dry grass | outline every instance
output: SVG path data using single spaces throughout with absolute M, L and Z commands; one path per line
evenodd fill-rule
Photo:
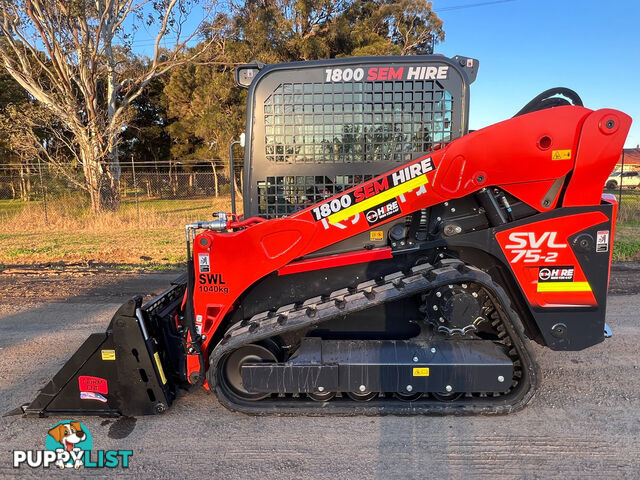
M 635 260 L 640 261 L 640 192 L 633 190 L 623 192 L 622 202 L 619 209 L 613 254 L 614 260 Z
M 227 196 L 210 199 L 161 200 L 139 200 L 139 217 L 135 201 L 129 200 L 123 201 L 121 208 L 118 212 L 107 212 L 96 215 L 92 213 L 86 200 L 81 197 L 71 197 L 47 203 L 47 224 L 45 220 L 42 202 L 33 202 L 10 208 L 2 208 L 6 206 L 0 203 L 0 222 L 3 233 L 39 232 L 55 230 L 62 231 L 107 232 L 116 229 L 149 229 L 183 227 L 185 223 L 210 217 L 212 212 L 230 210 L 230 198 Z
M 73 264 L 81 267 L 96 266 L 122 270 L 127 269 L 160 270 L 181 268 L 185 259 L 184 224 L 194 221 L 210 219 L 212 212 L 231 210 L 229 196 L 210 199 L 166 200 L 141 200 L 139 206 L 139 215 L 134 201 L 126 200 L 118 213 L 92 214 L 85 200 L 78 196 L 48 203 L 48 224 L 45 224 L 42 205 L 35 202 L 28 204 L 10 201 L 0 201 L 0 267 L 14 267 L 47 266 L 51 268 L 67 268 Z M 615 260 L 640 260 L 640 192 L 625 190 L 619 214 L 613 254 Z
M 220 197 L 215 199 L 163 200 L 139 201 L 139 215 L 134 202 L 126 201 L 119 212 L 94 215 L 82 199 L 72 198 L 48 203 L 48 225 L 44 220 L 42 205 L 36 202 L 18 207 L 0 204 L 0 264 L 5 266 L 29 266 L 46 264 L 51 267 L 61 267 L 76 264 L 88 266 L 95 265 L 121 269 L 144 269 L 148 270 L 171 269 L 184 262 L 185 251 L 184 240 L 184 225 L 192 221 L 210 219 L 213 212 L 230 210 L 229 197 Z

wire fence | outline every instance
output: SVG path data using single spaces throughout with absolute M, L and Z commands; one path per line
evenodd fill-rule
M 228 169 L 214 166 L 201 167 L 196 166 L 188 171 L 181 170 L 179 166 L 155 165 L 154 169 L 146 165 L 141 167 L 132 163 L 123 165 L 119 183 L 120 199 L 125 202 L 136 201 L 207 198 L 228 197 L 231 191 L 231 178 Z M 83 187 L 82 171 L 61 173 L 46 165 L 20 165 L 0 166 L 0 213 L 10 208 L 15 209 L 16 204 L 37 202 L 42 204 L 43 216 L 47 216 L 47 204 L 58 201 L 73 202 L 84 205 L 88 200 L 88 193 Z M 242 167 L 234 169 L 236 188 L 242 190 L 243 175 Z M 180 208 L 177 202 L 175 208 Z
M 141 171 L 130 170 L 122 172 L 120 179 L 120 193 L 123 198 L 138 196 L 150 199 L 168 199 L 228 195 L 230 191 L 230 177 L 228 173 L 195 171 L 191 172 Z M 18 200 L 29 201 L 42 199 L 43 191 L 51 198 L 66 197 L 85 192 L 81 185 L 81 177 L 77 176 L 70 178 L 52 173 L 45 168 L 42 172 L 37 168 L 31 168 L 24 171 L 11 171 L 0 169 L 0 200 Z M 241 178 L 241 172 L 236 172 L 236 185 L 240 188 Z
M 231 177 L 228 170 L 219 165 L 212 164 L 191 166 L 188 171 L 179 165 L 163 163 L 130 163 L 123 165 L 119 185 L 120 196 L 123 202 L 135 202 L 137 207 L 139 201 L 229 197 L 231 190 Z M 36 164 L 32 165 L 0 165 L 0 215 L 17 209 L 21 205 L 36 202 L 42 205 L 42 213 L 46 222 L 48 204 L 59 200 L 80 206 L 87 205 L 88 193 L 82 188 L 83 180 L 81 171 L 62 174 L 49 166 Z M 605 191 L 617 195 L 621 208 L 624 203 L 637 203 L 640 192 L 640 170 L 617 165 L 616 169 L 607 182 Z M 243 170 L 241 165 L 234 169 L 236 189 L 243 191 Z M 180 202 L 175 202 L 175 209 L 181 208 Z

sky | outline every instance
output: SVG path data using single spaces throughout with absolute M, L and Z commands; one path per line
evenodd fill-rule
M 491 0 L 433 0 L 433 9 L 444 22 L 446 37 L 444 42 L 436 46 L 435 51 L 449 57 L 460 55 L 476 58 L 480 63 L 478 76 L 470 90 L 470 129 L 477 129 L 511 117 L 523 106 L 538 94 L 551 87 L 562 86 L 575 90 L 589 109 L 612 108 L 625 112 L 635 120 L 624 147 L 633 148 L 640 144 L 640 1 L 626 0 L 611 0 L 607 2 L 588 0 L 513 0 L 467 8 L 446 10 L 451 7 L 487 3 Z
M 460 55 L 479 59 L 480 65 L 477 80 L 472 84 L 470 92 L 470 129 L 477 129 L 510 118 L 536 95 L 549 88 L 560 86 L 571 88 L 581 96 L 585 106 L 592 109 L 613 108 L 625 112 L 635 120 L 624 147 L 631 148 L 640 145 L 640 0 L 554 0 L 432 0 L 434 10 L 444 22 L 446 38 L 443 43 L 436 45 L 435 52 L 450 57 Z M 149 37 L 133 43 L 138 53 L 151 54 L 153 42 Z M 197 9 L 188 17 L 188 25 L 194 28 L 201 18 Z

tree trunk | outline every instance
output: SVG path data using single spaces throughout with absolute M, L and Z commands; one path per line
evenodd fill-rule
M 234 175 L 232 171 L 231 175 L 232 183 L 232 187 L 236 193 L 236 195 L 239 194 L 243 193 L 238 189 L 235 175 Z
M 111 160 L 110 164 L 104 171 L 104 178 L 101 186 L 100 205 L 101 210 L 117 211 L 119 209 L 121 200 L 120 191 L 120 183 L 121 169 L 117 157 L 117 146 L 114 152 L 110 153 L 117 158 Z
M 22 201 L 28 201 L 28 197 L 26 184 L 25 171 L 25 165 L 21 163 L 19 171 L 20 183 L 20 197 Z
M 117 147 L 114 147 L 114 151 L 110 154 L 112 157 L 109 165 L 105 170 L 103 175 L 104 177 L 100 190 L 100 210 L 116 211 L 119 209 L 121 200 L 120 191 L 120 184 L 121 170 L 117 156 Z
M 215 164 L 212 162 L 211 164 L 213 172 L 214 188 L 215 197 L 219 197 L 219 189 L 218 178 Z
M 169 166 L 169 180 L 170 186 L 172 193 L 172 197 L 176 198 L 177 192 L 177 167 L 174 167 L 174 165 L 172 161 L 170 161 Z
M 109 163 L 105 171 L 107 178 L 104 183 L 101 198 L 101 209 L 116 211 L 120 208 L 120 187 L 121 167 L 119 162 L 118 145 L 118 138 L 117 134 L 107 136 L 107 159 Z M 116 112 L 119 89 L 119 85 L 117 80 L 116 69 L 117 62 L 112 49 L 112 42 L 113 38 L 111 29 L 104 29 L 103 36 L 105 47 L 105 55 L 107 59 L 107 111 L 108 123 L 111 124 Z M 115 18 L 115 3 L 111 3 L 109 7 L 110 18 L 107 23 L 113 22 Z
M 83 139 L 84 140 L 80 146 L 80 151 L 84 177 L 86 188 L 89 194 L 92 209 L 94 213 L 99 213 L 101 210 L 101 197 L 102 169 L 99 159 L 95 158 L 97 151 L 92 147 L 91 143 Z

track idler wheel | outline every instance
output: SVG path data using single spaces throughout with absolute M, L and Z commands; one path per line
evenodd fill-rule
M 414 401 L 418 399 L 423 395 L 422 392 L 419 392 L 411 394 L 397 392 L 393 394 L 396 398 L 400 400 L 409 402 Z
M 441 393 L 432 392 L 431 395 L 436 399 L 442 402 L 452 402 L 456 400 L 457 400 L 463 396 L 463 393 L 459 392 L 439 392 Z
M 219 383 L 232 392 L 238 397 L 245 400 L 256 401 L 269 397 L 272 393 L 256 393 L 248 392 L 243 386 L 241 373 L 243 365 L 247 363 L 276 363 L 280 355 L 280 348 L 278 344 L 272 340 L 268 339 L 258 343 L 245 345 L 230 353 L 223 361 L 219 373 Z
M 346 395 L 350 398 L 355 401 L 363 402 L 367 402 L 377 397 L 379 393 L 375 392 L 369 392 L 363 391 L 365 392 L 347 392 Z
M 326 402 L 334 398 L 336 394 L 335 392 L 316 392 L 314 393 L 307 393 L 307 396 L 313 400 L 319 402 Z

